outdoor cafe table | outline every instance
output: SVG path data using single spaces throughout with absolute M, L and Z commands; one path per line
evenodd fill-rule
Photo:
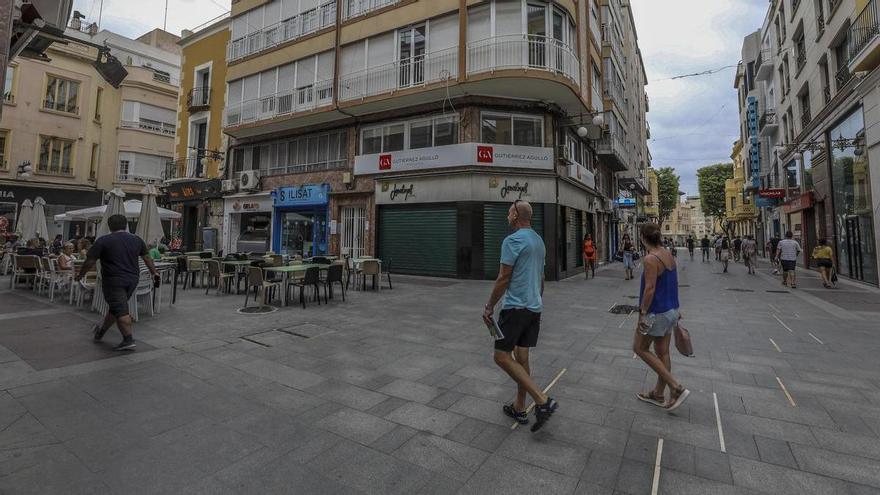
M 246 260 L 238 260 L 234 261 L 222 261 L 223 266 L 230 266 L 234 267 L 236 276 L 236 294 L 239 294 L 238 275 L 241 273 L 246 272 L 247 267 L 251 266 L 252 261 Z
M 264 270 L 282 274 L 283 305 L 288 306 L 287 286 L 289 274 L 304 273 L 310 268 L 317 267 L 322 270 L 326 270 L 332 265 L 328 264 L 299 264 L 295 265 L 270 267 L 265 267 Z

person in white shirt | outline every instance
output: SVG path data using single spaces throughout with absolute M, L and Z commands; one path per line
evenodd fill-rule
M 778 245 L 775 257 L 782 264 L 783 274 L 782 285 L 796 288 L 795 270 L 796 268 L 798 257 L 802 251 L 801 247 L 798 242 L 793 239 L 793 233 L 789 230 L 785 235 L 785 239 L 781 240 Z

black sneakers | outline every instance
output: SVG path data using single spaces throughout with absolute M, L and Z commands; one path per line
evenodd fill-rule
M 528 416 L 526 411 L 516 411 L 513 404 L 503 405 L 503 412 L 514 420 L 521 425 L 526 425 L 529 423 Z
M 536 432 L 547 422 L 558 407 L 558 402 L 549 396 L 546 403 L 542 405 L 536 405 L 535 410 L 536 419 L 531 428 L 531 432 Z
M 95 323 L 93 330 L 93 340 L 96 342 L 100 342 L 105 334 L 107 330 L 102 329 L 100 325 L 96 324 Z
M 112 349 L 115 351 L 119 351 L 134 350 L 136 346 L 135 341 L 133 340 L 123 341 Z

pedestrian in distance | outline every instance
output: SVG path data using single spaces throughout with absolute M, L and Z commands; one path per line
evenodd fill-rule
M 690 260 L 693 260 L 694 258 L 695 245 L 695 241 L 692 236 L 688 236 L 686 243 L 690 258 Z
M 748 269 L 748 274 L 756 274 L 757 254 L 757 245 L 753 236 L 747 235 L 743 241 L 742 246 L 743 258 L 744 262 Z
M 824 288 L 834 288 L 832 277 L 832 272 L 834 265 L 834 254 L 833 250 L 828 244 L 826 239 L 823 238 L 818 241 L 818 245 L 813 249 L 811 257 L 815 260 L 820 271 L 821 276 Z
M 731 243 L 728 237 L 725 236 L 720 239 L 720 250 L 719 259 L 722 265 L 723 269 L 723 273 L 728 273 L 729 262 L 731 255 Z
M 733 253 L 734 261 L 738 263 L 741 258 L 741 254 L 742 240 L 740 236 L 736 235 L 732 241 L 733 249 Z
M 711 242 L 708 235 L 704 235 L 700 242 L 702 254 L 702 262 L 710 262 L 710 252 Z
M 777 275 L 779 274 L 779 265 L 777 257 L 777 251 L 778 245 L 781 239 L 774 235 L 768 242 L 769 244 L 769 256 L 771 260 L 772 274 Z
M 779 241 L 777 248 L 776 257 L 782 267 L 783 273 L 782 285 L 792 288 L 796 288 L 796 275 L 795 273 L 798 257 L 802 251 L 801 247 L 798 242 L 793 239 L 793 233 L 789 230 L 785 235 L 785 239 Z
M 715 249 L 716 261 L 720 261 L 721 259 L 722 241 L 722 236 L 718 235 L 715 240 L 714 245 Z
M 494 308 L 501 300 L 501 310 L 497 324 L 504 337 L 495 341 L 494 362 L 517 383 L 516 399 L 511 403 L 503 406 L 502 411 L 520 424 L 529 424 L 525 402 L 528 394 L 535 402 L 535 421 L 530 431 L 535 432 L 547 422 L 558 407 L 557 401 L 547 395 L 539 388 L 530 375 L 529 350 L 537 345 L 543 302 L 545 255 L 545 248 L 542 238 L 532 229 L 531 222 L 533 211 L 529 202 L 518 200 L 509 208 L 508 221 L 514 232 L 505 238 L 502 244 L 500 270 L 482 317 L 485 324 L 491 327 L 495 325 Z
M 583 252 L 585 275 L 588 280 L 591 272 L 594 279 L 595 277 L 595 271 L 597 260 L 597 250 L 590 234 L 586 234 L 583 243 Z
M 103 295 L 108 307 L 108 312 L 103 321 L 93 326 L 93 341 L 100 342 L 109 328 L 116 324 L 124 340 L 112 349 L 120 351 L 133 350 L 136 346 L 132 333 L 132 319 L 129 313 L 129 301 L 138 284 L 140 272 L 138 258 L 142 259 L 155 279 L 160 277 L 149 254 L 146 244 L 138 237 L 126 231 L 127 219 L 122 215 L 113 215 L 108 218 L 108 225 L 111 233 L 98 238 L 89 250 L 85 261 L 74 281 L 78 282 L 94 267 L 97 261 L 101 261 L 101 283 Z
M 655 224 L 645 224 L 641 231 L 641 239 L 649 252 L 645 257 L 641 283 L 638 324 L 634 335 L 633 350 L 659 377 L 653 391 L 637 393 L 638 399 L 671 410 L 678 408 L 690 396 L 690 391 L 677 381 L 671 373 L 671 359 L 669 351 L 672 330 L 681 318 L 678 288 L 677 263 L 669 252 L 661 247 L 660 228 Z M 667 386 L 671 392 L 668 401 L 665 394 Z
M 634 260 L 634 255 L 636 248 L 629 235 L 625 234 L 623 237 L 622 254 L 623 261 L 625 272 L 625 281 L 634 278 L 633 271 L 635 267 Z

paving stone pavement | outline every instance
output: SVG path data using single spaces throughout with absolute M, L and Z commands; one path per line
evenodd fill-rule
M 105 345 L 89 342 L 90 313 L 22 291 L 0 290 L 0 493 L 275 493 L 652 494 L 659 439 L 664 439 L 657 494 L 880 494 L 880 351 L 878 290 L 844 282 L 838 292 L 823 291 L 814 273 L 802 273 L 798 289 L 784 290 L 764 266 L 756 277 L 737 264 L 725 275 L 719 265 L 680 258 L 682 311 L 697 348 L 694 358 L 673 357 L 673 372 L 694 392 L 690 400 L 673 414 L 635 400 L 635 393 L 651 385 L 652 375 L 630 350 L 635 317 L 608 313 L 612 304 L 635 304 L 639 281 L 624 281 L 620 265 L 603 266 L 597 279 L 573 278 L 547 285 L 540 343 L 532 355 L 532 370 L 541 385 L 566 370 L 551 391 L 561 404 L 558 414 L 537 434 L 512 426 L 499 408 L 513 397 L 514 386 L 492 363 L 491 342 L 479 319 L 491 282 L 397 277 L 392 291 L 350 293 L 327 306 L 291 307 L 266 315 L 237 315 L 243 296 L 206 295 L 200 290 L 181 291 L 178 304 L 136 324 L 139 351 L 116 356 L 105 351 L 118 337 L 111 332 Z

